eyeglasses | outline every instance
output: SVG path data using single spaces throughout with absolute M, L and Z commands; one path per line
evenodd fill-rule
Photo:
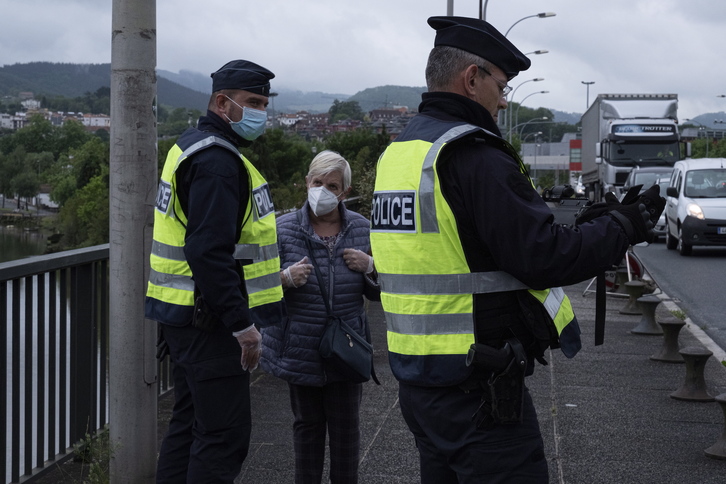
M 497 84 L 499 88 L 502 97 L 506 96 L 513 90 L 507 83 L 502 81 L 498 79 L 486 68 L 482 66 L 477 65 L 477 68 L 481 70 L 493 78 Z

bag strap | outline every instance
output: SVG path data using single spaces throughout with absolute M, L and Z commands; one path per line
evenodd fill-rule
M 327 290 L 325 289 L 321 272 L 315 259 L 313 252 L 312 245 L 309 238 L 305 234 L 304 238 L 308 249 L 311 263 L 313 265 L 324 302 L 328 316 L 333 317 L 332 311 L 329 303 Z
M 330 324 L 330 319 L 334 316 L 331 310 L 327 291 L 324 286 L 323 281 L 322 274 L 316 262 L 313 252 L 312 245 L 310 239 L 307 235 L 304 235 L 310 258 L 311 264 L 313 265 L 324 302 L 328 316 L 329 316 L 328 321 L 326 325 Z M 368 343 L 372 342 L 369 326 L 366 319 L 364 319 L 364 327 L 366 339 Z M 375 372 L 375 367 L 371 359 L 371 376 L 376 384 L 380 385 L 380 383 Z M 298 210 L 297 218 L 299 223 L 302 218 Z

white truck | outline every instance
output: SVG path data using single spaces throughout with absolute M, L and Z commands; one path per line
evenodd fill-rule
M 605 193 L 612 191 L 618 195 L 631 170 L 636 167 L 673 166 L 675 162 L 690 155 L 690 144 L 680 143 L 677 114 L 678 98 L 676 94 L 599 94 L 593 103 L 581 117 L 582 131 L 582 179 L 588 198 L 596 202 L 602 200 Z

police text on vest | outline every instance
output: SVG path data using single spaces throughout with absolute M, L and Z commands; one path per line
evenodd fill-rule
M 416 232 L 416 227 L 415 223 L 416 217 L 415 191 L 389 191 L 387 192 L 375 192 L 373 197 L 371 217 L 371 230 L 389 232 Z

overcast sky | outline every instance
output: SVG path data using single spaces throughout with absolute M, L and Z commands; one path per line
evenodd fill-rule
M 525 53 L 546 49 L 550 53 L 530 56 L 533 66 L 509 83 L 516 89 L 513 100 L 529 107 L 545 107 L 568 112 L 584 112 L 587 102 L 587 88 L 581 81 L 595 82 L 589 87 L 590 102 L 599 93 L 678 93 L 680 120 L 708 112 L 726 111 L 726 85 L 726 0 L 488 0 L 485 18 L 503 33 L 512 28 L 507 37 Z M 189 70 L 209 74 L 231 59 L 243 58 L 262 64 L 277 74 L 272 86 L 351 95 L 366 88 L 384 85 L 425 86 L 424 71 L 427 55 L 433 45 L 434 32 L 426 22 L 427 17 L 447 14 L 447 0 L 157 0 L 157 68 L 174 72 Z M 111 0 L 0 0 L 0 65 L 38 61 L 81 63 L 109 63 L 111 59 Z M 479 0 L 454 0 L 454 16 L 479 17 Z M 542 12 L 555 12 L 555 17 L 519 19 Z M 521 83 L 540 76 L 545 81 Z

